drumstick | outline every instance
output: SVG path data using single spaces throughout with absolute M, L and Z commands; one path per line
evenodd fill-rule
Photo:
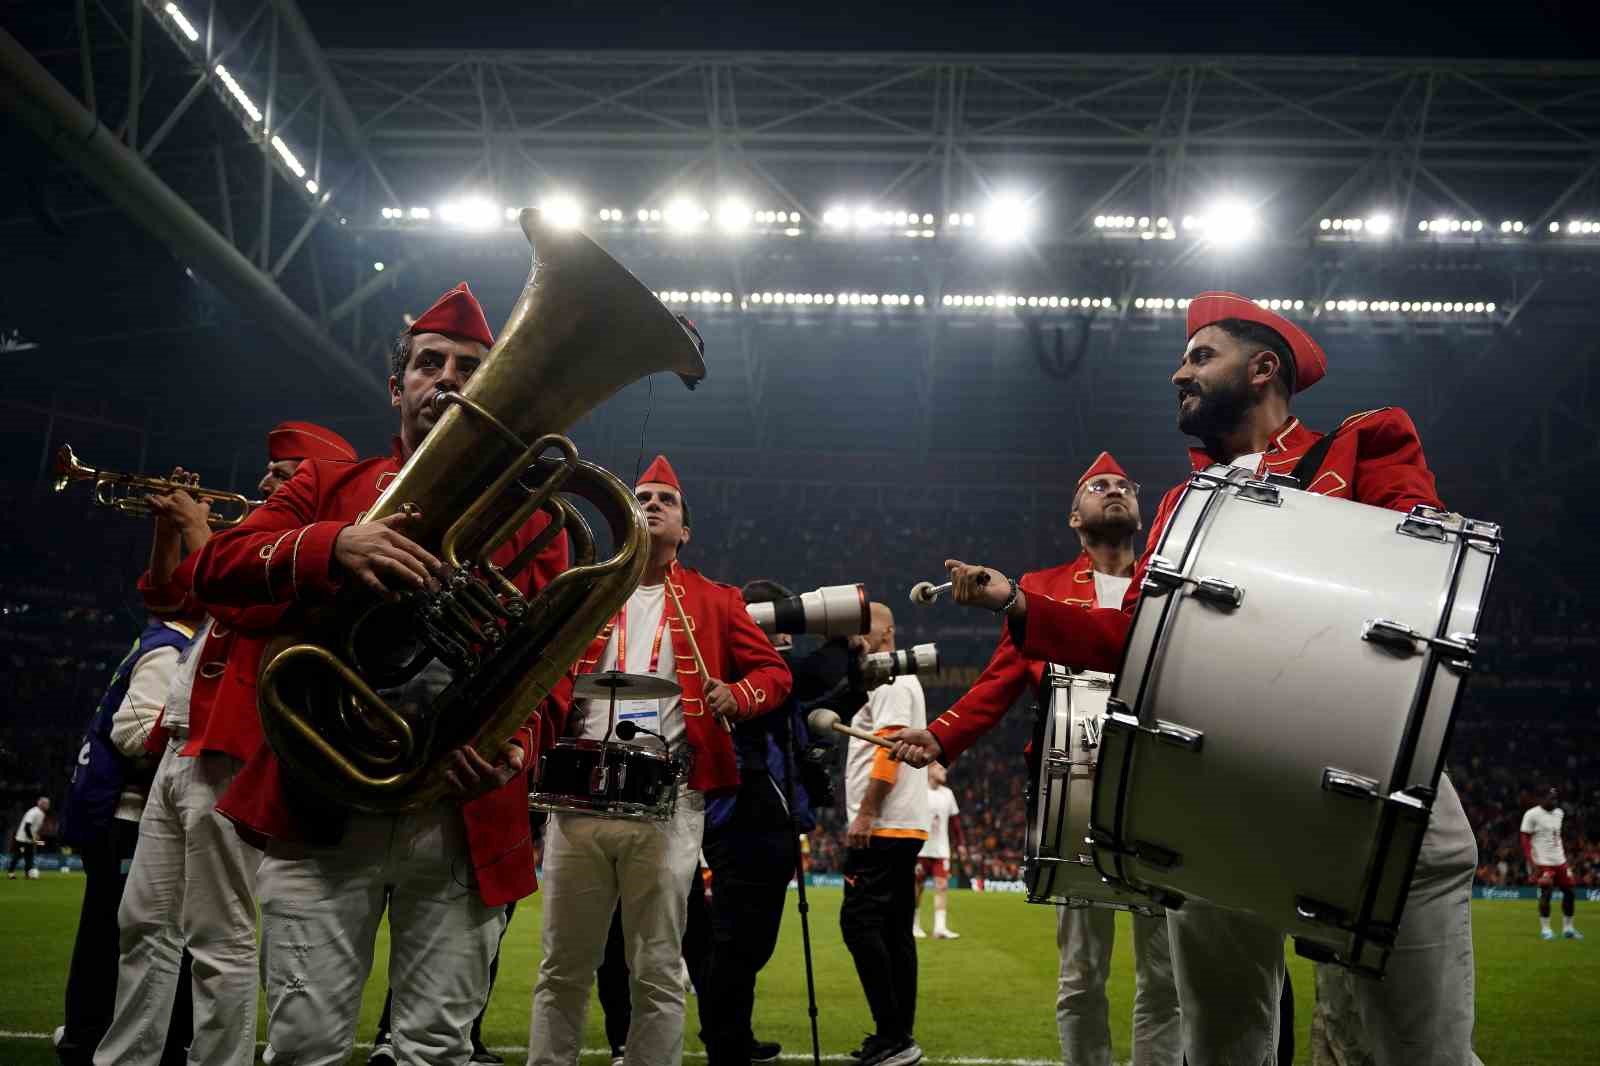
M 674 588 L 670 570 L 665 581 L 666 590 L 678 615 L 704 687 L 708 687 L 712 679 L 706 666 L 689 622 L 688 617 Z M 728 733 L 732 732 L 732 725 L 720 715 L 713 715 Z
M 891 740 L 852 726 L 845 725 L 841 722 L 837 713 L 827 708 L 816 708 L 807 717 L 808 728 L 814 733 L 822 733 L 830 730 L 853 738 L 862 740 L 886 749 L 892 749 L 895 743 Z

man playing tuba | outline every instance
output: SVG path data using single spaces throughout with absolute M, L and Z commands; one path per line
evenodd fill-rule
M 504 906 L 536 888 L 527 817 L 526 769 L 537 751 L 541 707 L 490 761 L 468 746 L 450 753 L 446 776 L 454 795 L 403 815 L 348 812 L 315 802 L 264 744 L 217 807 L 245 834 L 264 841 L 266 854 L 258 878 L 267 997 L 269 1053 L 302 1066 L 343 1063 L 349 1054 L 380 917 L 389 909 L 394 1041 L 400 1060 L 429 1066 L 464 1063 L 470 1054 L 469 1028 L 486 995 L 489 969 L 504 920 Z M 391 455 L 343 465 L 307 461 L 285 487 L 241 525 L 212 537 L 197 563 L 195 585 L 201 599 L 233 604 L 288 604 L 300 609 L 330 603 L 349 585 L 364 586 L 386 598 L 435 587 L 442 564 L 405 532 L 417 516 L 401 512 L 376 522 L 359 522 L 430 432 L 443 411 L 440 396 L 462 390 L 495 341 L 479 304 L 464 283 L 445 294 L 396 339 L 388 388 L 401 422 Z M 564 532 L 550 541 L 516 581 L 525 595 L 545 585 L 568 565 L 568 541 Z M 494 554 L 502 566 L 536 538 L 549 521 L 540 510 Z

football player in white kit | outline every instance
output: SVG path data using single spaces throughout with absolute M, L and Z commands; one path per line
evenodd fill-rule
M 948 928 L 947 907 L 952 840 L 962 861 L 966 859 L 966 847 L 962 838 L 958 805 L 952 790 L 947 787 L 947 771 L 941 763 L 931 763 L 928 768 L 930 823 L 929 835 L 918 855 L 916 891 L 917 915 L 913 923 L 913 937 L 927 938 L 920 921 L 920 906 L 925 883 L 930 877 L 933 881 L 934 895 L 933 938 L 938 939 L 958 939 L 961 935 Z
M 1584 936 L 1575 927 L 1575 883 L 1567 863 L 1562 838 L 1564 812 L 1559 805 L 1559 789 L 1551 787 L 1540 805 L 1530 808 L 1522 817 L 1520 838 L 1523 851 L 1529 866 L 1530 879 L 1540 888 L 1539 905 L 1541 940 L 1553 940 L 1554 936 L 1550 922 L 1550 906 L 1553 890 L 1558 887 L 1562 889 L 1563 939 L 1582 940 Z

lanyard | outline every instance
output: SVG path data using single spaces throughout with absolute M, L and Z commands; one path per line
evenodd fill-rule
M 627 672 L 627 604 L 618 614 L 615 621 L 617 637 L 616 669 Z M 660 655 L 668 618 L 665 601 L 659 623 L 655 631 L 647 673 L 653 676 L 658 672 Z

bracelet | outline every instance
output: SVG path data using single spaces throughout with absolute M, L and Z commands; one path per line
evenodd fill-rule
M 1020 593 L 1020 585 L 1013 579 L 1008 578 L 1011 588 L 1010 594 L 1006 602 L 994 612 L 1001 614 L 1008 614 L 1017 601 Z

